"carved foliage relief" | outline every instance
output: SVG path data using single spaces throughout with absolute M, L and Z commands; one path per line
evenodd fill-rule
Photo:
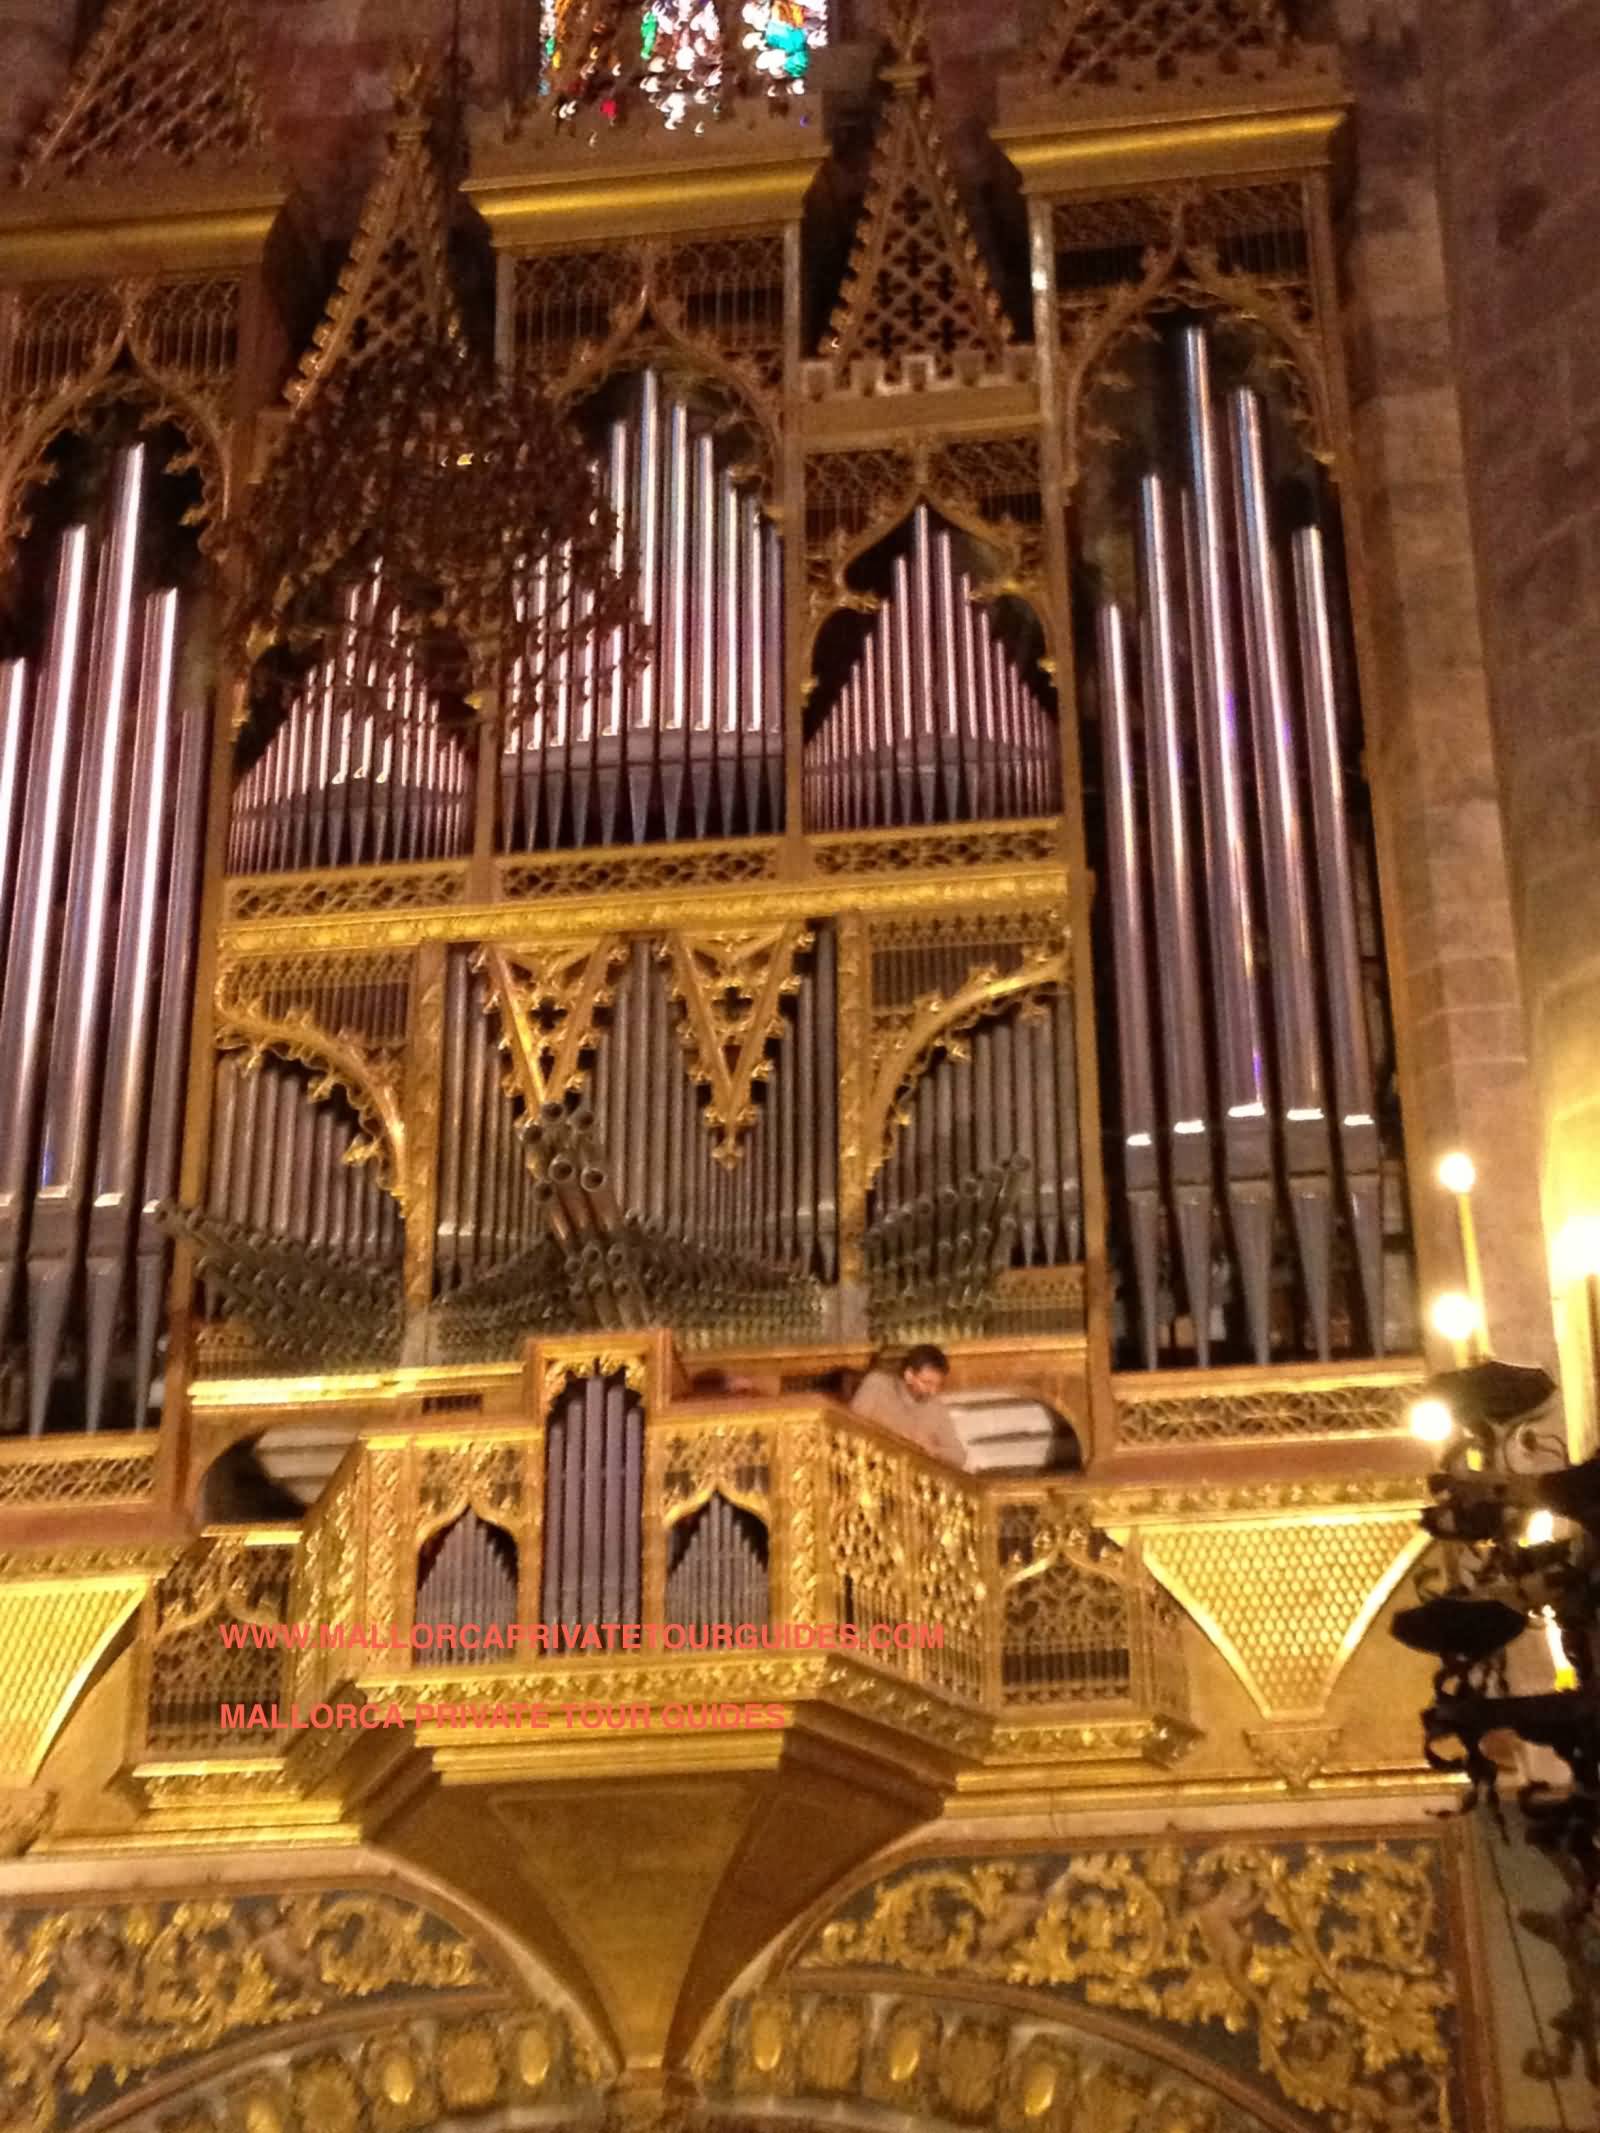
M 318 2016 L 406 1994 L 492 1990 L 500 1984 L 480 1955 L 454 1928 L 408 1904 L 371 1894 L 307 1892 L 288 1896 L 122 1903 L 68 1911 L 20 1908 L 0 1913 L 0 2127 L 7 2133 L 57 2133 L 101 2109 L 160 2069 L 254 2034 L 298 2026 Z
M 1336 2133 L 1447 2132 L 1463 2123 L 1459 2082 L 1459 1987 L 1449 1955 L 1442 1845 L 1432 1838 L 1381 1842 L 1168 1844 L 1143 1850 L 913 1863 L 862 1891 L 803 1944 L 792 1966 L 801 1973 L 871 1972 L 999 1987 L 1128 2018 L 1137 2030 L 1153 2024 L 1274 2102 L 1303 2110 Z

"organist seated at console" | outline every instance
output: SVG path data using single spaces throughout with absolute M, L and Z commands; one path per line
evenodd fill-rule
M 851 1402 L 851 1410 L 911 1443 L 916 1448 L 952 1466 L 965 1467 L 967 1460 L 964 1442 L 941 1395 L 949 1376 L 949 1360 L 938 1347 L 926 1343 L 911 1347 L 897 1371 L 876 1367 L 863 1379 Z
M 849 1403 L 852 1409 L 945 1463 L 975 1473 L 1073 1473 L 1082 1471 L 1082 1451 L 1076 1432 L 1064 1416 L 1031 1391 L 1002 1385 L 985 1387 L 964 1384 L 957 1398 L 945 1398 L 950 1364 L 938 1348 L 926 1344 L 910 1350 L 898 1370 L 881 1361 L 862 1382 Z

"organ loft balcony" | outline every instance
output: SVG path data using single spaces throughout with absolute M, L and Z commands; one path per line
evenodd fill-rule
M 815 1389 L 830 1356 L 815 1349 L 689 1362 L 659 1333 L 530 1342 L 519 1363 L 304 1381 L 217 1381 L 195 1401 L 197 1459 L 266 1429 L 287 1475 L 302 1440 L 303 1523 L 211 1523 L 166 1557 L 139 1605 L 128 1652 L 68 1728 L 51 1773 L 69 1794 L 91 1764 L 147 1837 L 186 1844 L 362 1842 L 420 1871 L 447 1857 L 456 1884 L 597 1997 L 634 2065 L 669 2063 L 743 1965 L 840 1876 L 912 1830 L 1070 1797 L 1079 1804 L 1240 1786 L 1239 1741 L 1258 1742 L 1257 1789 L 1317 1751 L 1395 1782 L 1410 1763 L 1406 1700 L 1385 1686 L 1394 1660 L 1365 1636 L 1415 1557 L 1416 1447 L 1394 1425 L 1415 1373 L 1411 1364 L 1120 1379 L 1117 1432 L 1071 1471 L 968 1471 L 941 1464 Z M 1058 1402 L 1082 1365 L 1081 1341 L 1035 1336 L 956 1350 L 953 1394 L 999 1375 Z M 57 1821 L 68 1845 L 105 1841 L 105 1804 Z M 1226 1413 L 1235 1441 L 1207 1443 L 1206 1414 Z M 313 1452 L 332 1435 L 337 1465 L 319 1481 Z M 637 1934 L 639 1889 L 649 1888 L 650 1934 Z M 338 1426 L 345 1402 L 366 1417 L 355 1434 Z

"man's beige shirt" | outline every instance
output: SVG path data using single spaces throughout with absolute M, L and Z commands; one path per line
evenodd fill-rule
M 876 1423 L 930 1455 L 952 1466 L 965 1467 L 965 1449 L 947 1405 L 938 1396 L 920 1401 L 911 1395 L 898 1372 L 872 1371 L 863 1381 L 851 1403 L 852 1411 Z

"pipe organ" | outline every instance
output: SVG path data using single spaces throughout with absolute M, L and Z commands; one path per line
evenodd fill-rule
M 571 1382 L 547 1421 L 544 1542 L 541 1591 L 543 1622 L 592 1623 L 637 1620 L 640 1603 L 643 1416 L 639 1401 L 619 1375 L 592 1374 Z
M 451 950 L 446 997 L 435 1270 L 441 1296 L 530 1249 L 544 1231 L 543 1213 L 526 1143 L 523 1117 L 507 1087 L 491 992 L 482 974 L 473 970 L 471 950 Z
M 834 943 L 830 929 L 821 927 L 772 1043 L 752 1125 L 736 1147 L 714 1137 L 683 1040 L 688 1026 L 672 998 L 672 972 L 646 942 L 634 941 L 617 988 L 609 1026 L 595 1052 L 593 1098 L 598 1144 L 606 1153 L 623 1208 L 687 1242 L 700 1242 L 832 1282 L 838 1263 Z
M 1193 322 L 1168 337 L 1166 393 L 1180 454 L 1139 474 L 1128 509 L 1135 601 L 1102 598 L 1095 621 L 1102 747 L 1118 1180 L 1130 1246 L 1130 1339 L 1147 1368 L 1173 1347 L 1174 1294 L 1185 1298 L 1195 1354 L 1203 1365 L 1233 1328 L 1259 1363 L 1284 1344 L 1280 1299 L 1289 1290 L 1318 1357 L 1362 1347 L 1381 1354 L 1386 1336 L 1384 1193 L 1372 1029 L 1383 1023 L 1363 945 L 1358 878 L 1364 863 L 1345 794 L 1352 719 L 1334 652 L 1333 599 L 1322 532 L 1315 516 L 1294 526 L 1272 485 L 1267 410 L 1253 383 L 1220 391 L 1213 335 Z
M 14 1427 L 45 1428 L 54 1385 L 81 1366 L 86 1424 L 144 1409 L 155 1370 L 170 1236 L 184 1241 L 169 1323 L 179 1379 L 504 1366 L 540 1338 L 666 1327 L 705 1362 L 930 1339 L 1055 1341 L 1085 1403 L 1118 1372 L 1373 1356 L 1406 1337 L 1402 1185 L 1338 528 L 1315 458 L 1328 444 L 1311 182 L 1093 194 L 1020 132 L 1035 339 L 1003 310 L 895 74 L 861 230 L 828 332 L 806 344 L 812 241 L 799 207 L 821 146 L 777 125 L 746 143 L 759 184 L 721 236 L 679 226 L 664 191 L 647 232 L 590 231 L 552 175 L 548 227 L 511 183 L 478 232 L 497 252 L 495 365 L 429 339 L 455 315 L 435 141 L 408 121 L 259 474 L 237 491 L 239 615 L 212 643 L 151 562 L 148 447 L 118 455 L 110 516 L 66 531 L 37 648 L 0 666 L 1 1230 Z M 627 1501 L 635 1409 L 606 1391 L 561 1420 L 556 1585 L 588 1576 L 584 1519 Z M 760 1547 L 744 1513 L 712 1505 L 679 1535 L 685 1606 L 755 1591 Z M 397 465 L 344 484 L 338 438 L 357 412 Z M 328 491 L 355 522 L 304 532 L 306 498 Z M 216 732 L 187 674 L 211 657 Z M 490 1573 L 459 1539 L 439 1577 Z
M 215 1083 L 214 1156 L 209 1199 L 212 1214 L 239 1228 L 296 1240 L 356 1260 L 398 1262 L 402 1223 L 394 1197 L 383 1189 L 371 1163 L 363 1158 L 364 1135 L 348 1104 L 338 1099 L 316 1103 L 307 1072 L 271 1057 L 224 1055 Z
M 636 574 L 641 650 L 632 663 L 622 628 L 601 638 L 583 629 L 582 592 L 574 586 L 570 548 L 560 548 L 533 572 L 526 596 L 560 648 L 537 675 L 516 662 L 509 678 L 499 776 L 501 840 L 507 851 L 761 833 L 783 827 L 783 553 L 752 483 L 739 478 L 709 420 L 648 369 L 637 382 L 628 411 L 610 421 L 600 474 L 615 527 L 617 567 Z
M 207 711 L 186 642 L 190 606 L 162 577 L 156 489 L 163 468 L 138 444 L 114 455 L 104 521 L 73 524 L 60 537 L 40 654 L 0 665 L 0 905 L 8 925 L 0 1004 L 0 1322 L 18 1395 L 6 1421 L 40 1435 L 59 1385 L 81 1427 L 146 1419 L 159 1345 L 169 1254 L 155 1210 L 177 1184 L 198 896 Z
M 1439 988 L 1482 780 L 1434 805 L 1448 676 L 1387 707 L 1449 479 L 1392 500 L 1393 586 L 1365 586 L 1352 439 L 1394 471 L 1433 436 L 1385 411 L 1395 306 L 1374 305 L 1361 425 L 1347 407 L 1340 276 L 1429 255 L 1389 225 L 1427 195 L 1374 37 L 1354 97 L 1290 20 L 1374 13 L 1265 0 L 1044 0 L 976 55 L 949 48 L 950 8 L 846 10 L 895 46 L 874 89 L 854 43 L 820 97 L 745 97 L 703 0 L 560 12 L 567 57 L 513 109 L 482 81 L 495 7 L 398 85 L 390 135 L 336 278 L 278 173 L 305 149 L 247 77 L 252 13 L 293 48 L 292 11 L 223 0 L 65 0 L 97 25 L 34 155 L 0 194 L 0 753 L 0 1874 L 20 1895 L 1 2059 L 31 2133 L 389 2133 L 913 2127 L 1483 2133 L 1529 2096 L 1524 2009 L 1509 2009 L 1504 2069 L 1478 2051 L 1475 1860 L 1432 1816 L 1444 1772 L 1417 1759 L 1412 1664 L 1384 1628 L 1426 1576 L 1428 1460 L 1405 1424 L 1430 1375 L 1412 1324 L 1401 1125 L 1430 1159 L 1520 1085 Z M 1359 723 L 1365 703 L 1423 1026 L 1391 1032 Z M 1483 1264 L 1502 1339 L 1531 1322 L 1502 1162 L 1485 1166 Z M 854 1395 L 926 1341 L 949 1353 L 948 1424 Z M 731 12 L 789 57 L 824 0 L 744 0 Z M 670 81 L 688 34 L 711 54 L 675 127 L 639 75 Z M 1461 1279 L 1449 1206 L 1417 1239 L 1429 1288 Z M 938 136 L 952 62 L 975 135 L 953 171 Z M 1331 219 L 1348 177 L 1363 223 L 1345 259 Z M 987 164 L 981 229 L 960 191 Z
M 666 1620 L 689 1628 L 710 1627 L 718 1624 L 764 1626 L 769 1622 L 767 1535 L 761 1521 L 714 1491 L 706 1503 L 674 1526 L 666 1587 Z
M 431 1540 L 422 1550 L 415 1596 L 415 1622 L 435 1627 L 472 1628 L 480 1638 L 489 1625 L 507 1626 L 518 1621 L 518 1561 L 516 1544 L 510 1535 L 468 1509 Z
M 229 824 L 228 869 L 237 875 L 458 857 L 471 847 L 471 761 L 460 730 L 445 723 L 400 607 L 386 589 L 381 560 L 364 579 L 346 588 L 339 625 L 328 649 L 293 695 L 272 737 L 235 785 Z
M 804 751 L 805 821 L 816 830 L 842 830 L 1055 814 L 1060 808 L 1060 743 L 1054 720 L 994 626 L 991 607 L 979 604 L 971 574 L 959 562 L 955 538 L 920 504 L 912 514 L 910 548 L 892 561 L 892 589 L 877 608 L 849 671 Z

